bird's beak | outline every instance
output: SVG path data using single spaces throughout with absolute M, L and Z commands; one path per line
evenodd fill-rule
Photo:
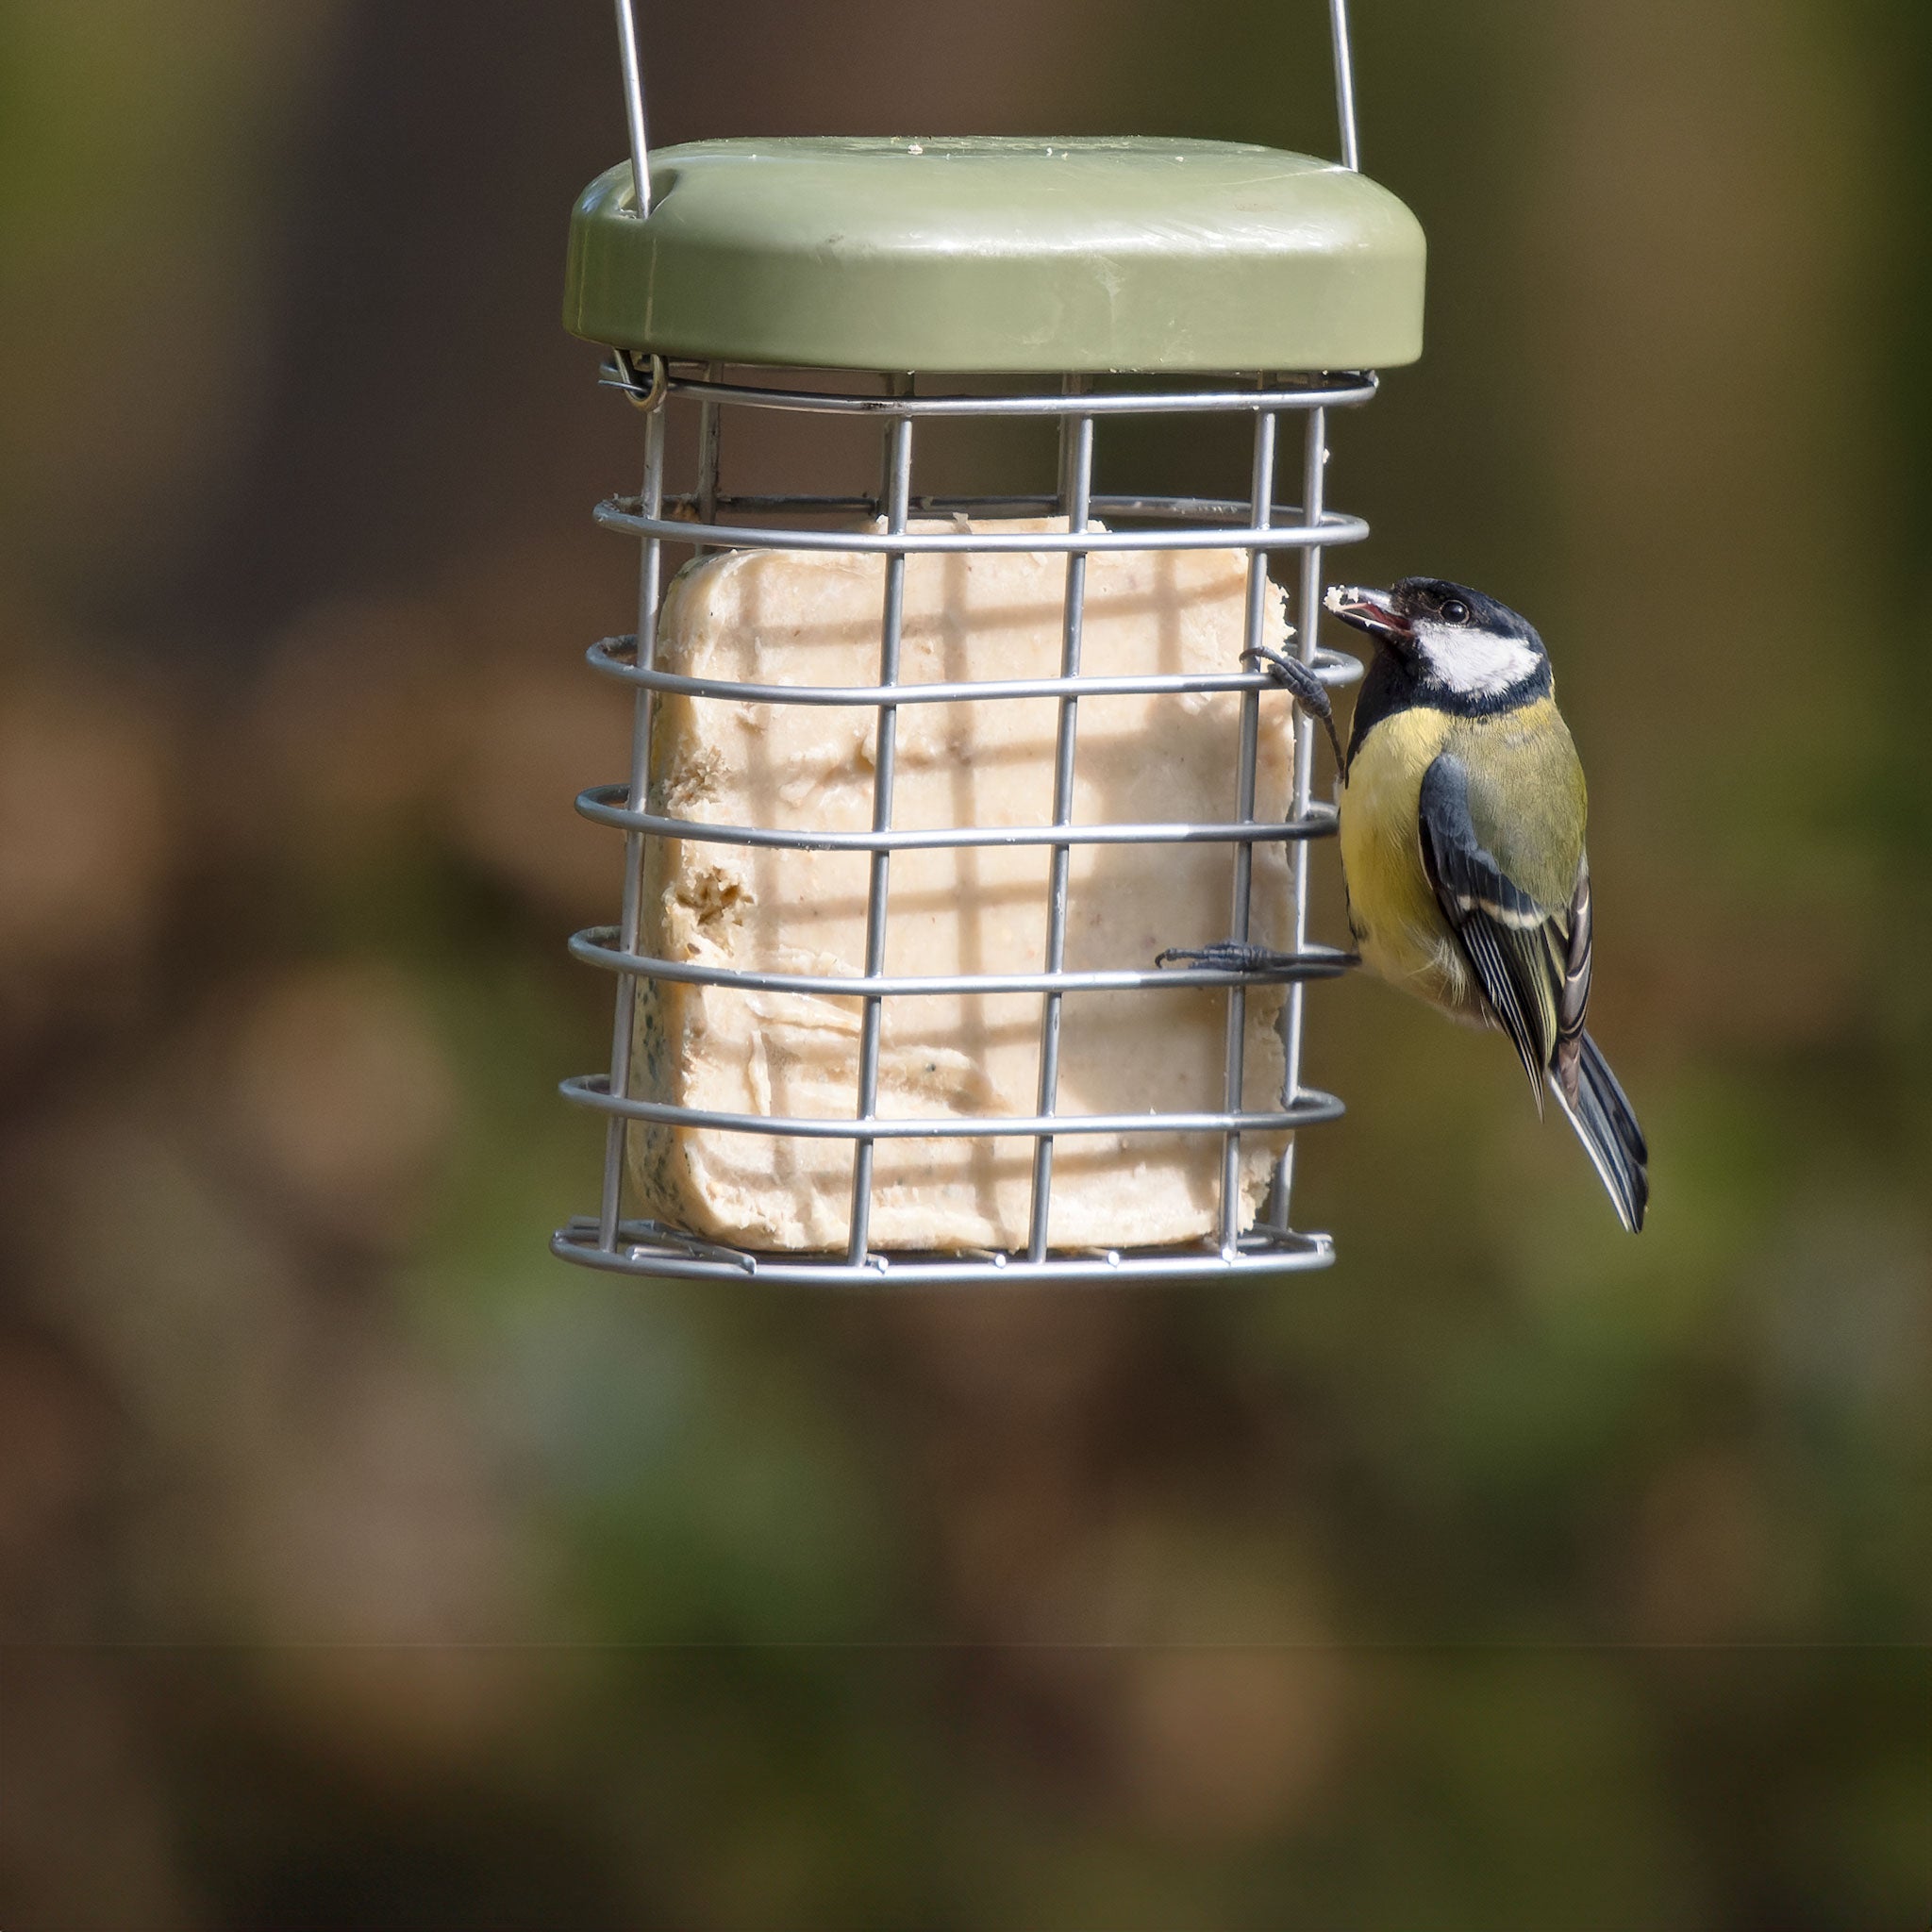
M 1357 587 L 1331 586 L 1324 600 L 1329 612 L 1342 621 L 1379 639 L 1392 642 L 1408 641 L 1414 634 L 1410 621 L 1397 610 L 1389 592 Z

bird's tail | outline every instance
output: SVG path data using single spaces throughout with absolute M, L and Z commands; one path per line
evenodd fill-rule
M 1624 1226 L 1634 1233 L 1641 1228 L 1648 1198 L 1647 1144 L 1625 1094 L 1592 1040 L 1586 1032 L 1579 1038 L 1574 1099 L 1553 1071 L 1546 1085 L 1577 1134 L 1607 1191 Z

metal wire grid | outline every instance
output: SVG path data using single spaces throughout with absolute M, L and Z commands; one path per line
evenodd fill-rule
M 609 1117 L 601 1210 L 560 1230 L 552 1244 L 566 1259 L 625 1273 L 810 1285 L 1219 1277 L 1324 1265 L 1333 1257 L 1327 1238 L 1290 1228 L 1293 1139 L 1278 1161 L 1262 1222 L 1240 1227 L 1241 1136 L 1295 1130 L 1339 1115 L 1340 1102 L 1301 1083 L 1302 986 L 1344 970 L 1346 955 L 1307 940 L 1308 841 L 1334 831 L 1334 808 L 1311 796 L 1312 725 L 1298 723 L 1292 810 L 1283 823 L 1254 818 L 1262 675 L 1249 671 L 1100 677 L 1081 675 L 1086 559 L 1094 550 L 1234 549 L 1247 553 L 1246 642 L 1262 641 L 1271 551 L 1301 552 L 1295 606 L 1301 655 L 1328 684 L 1358 675 L 1356 659 L 1315 647 L 1324 548 L 1365 536 L 1361 521 L 1325 508 L 1323 489 L 1327 411 L 1372 395 L 1372 379 L 1350 375 L 1171 391 L 1088 393 L 1071 377 L 1060 394 L 917 395 L 910 377 L 889 377 L 884 395 L 726 383 L 715 368 L 664 371 L 649 390 L 623 364 L 610 376 L 650 408 L 643 491 L 599 506 L 599 524 L 642 540 L 638 632 L 594 644 L 590 663 L 636 691 L 630 778 L 582 793 L 579 811 L 627 835 L 622 922 L 575 935 L 572 954 L 618 976 L 610 1073 L 565 1081 L 565 1095 Z M 1207 968 L 1068 971 L 1064 965 L 1070 854 L 1078 844 L 1227 843 L 1235 856 L 1229 935 L 1247 939 L 1253 846 L 1263 841 L 1291 845 L 1293 918 L 1291 952 L 1262 978 L 1287 982 L 1285 1091 L 1268 1108 L 1247 1107 L 1242 1090 L 1247 991 L 1257 976 Z M 878 681 L 869 685 L 799 686 L 691 678 L 655 665 L 655 632 L 667 541 L 707 550 L 749 547 L 885 555 Z M 639 1097 L 630 1091 L 632 1027 L 638 979 L 862 998 L 858 1107 L 852 1119 L 723 1113 Z M 652 703 L 658 692 L 758 704 L 872 708 L 876 713 L 871 829 L 839 832 L 693 821 L 647 810 Z M 869 854 L 864 973 L 851 975 L 761 972 L 665 959 L 640 950 L 644 840 Z M 621 1213 L 628 1122 L 740 1133 L 851 1141 L 856 1154 L 844 1254 L 754 1254 Z M 1084 696 L 1241 692 L 1235 817 L 1226 823 L 1073 824 L 1079 700 Z M 898 683 L 906 558 L 947 551 L 1063 553 L 1067 558 L 1059 675 L 909 685 Z M 1060 1018 L 1067 993 L 1214 987 L 1227 991 L 1224 1108 L 1209 1111 L 1073 1116 L 1057 1111 Z M 1049 848 L 1047 945 L 1040 973 L 891 976 L 884 973 L 891 856 L 899 849 L 995 845 Z M 1052 824 L 897 829 L 891 824 L 897 709 L 908 704 L 1045 698 L 1058 700 Z M 877 1112 L 881 1006 L 887 997 L 1026 992 L 1043 996 L 1035 1114 L 882 1119 Z M 1223 1144 L 1217 1233 L 1197 1246 L 1152 1251 L 1052 1251 L 1047 1243 L 1055 1142 L 1061 1135 L 1148 1133 L 1218 1135 Z M 869 1244 L 874 1149 L 881 1139 L 1031 1138 L 1035 1143 L 1028 1243 L 1016 1253 L 879 1254 Z M 718 480 L 721 414 L 739 408 L 864 414 L 881 419 L 885 453 L 880 497 L 721 494 Z M 1251 492 L 1246 501 L 1098 493 L 1091 489 L 1095 423 L 1101 417 L 1208 412 L 1251 415 L 1254 426 Z M 1050 417 L 1060 422 L 1060 488 L 1050 497 L 918 497 L 912 491 L 914 431 L 923 418 Z M 665 403 L 697 405 L 701 471 L 693 491 L 664 496 Z M 994 517 L 1064 512 L 1066 532 L 913 531 L 921 513 Z M 1303 504 L 1274 503 L 1279 420 L 1304 419 Z M 825 530 L 800 520 L 859 509 L 882 518 L 879 530 Z M 1155 522 L 1155 528 L 1087 530 L 1090 516 Z
M 1312 798 L 1313 724 L 1296 719 L 1292 809 L 1285 824 L 1257 824 L 1253 818 L 1262 676 L 1253 673 L 1103 678 L 1080 675 L 1086 558 L 1099 549 L 1238 548 L 1249 554 L 1246 642 L 1260 641 L 1270 551 L 1301 551 L 1296 604 L 1300 656 L 1330 685 L 1360 675 L 1355 659 L 1316 647 L 1324 548 L 1365 537 L 1366 525 L 1324 507 L 1325 412 L 1372 396 L 1373 378 L 1345 376 L 1242 388 L 1090 395 L 1071 377 L 1060 395 L 917 395 L 911 377 L 888 377 L 886 395 L 727 385 L 720 368 L 657 374 L 648 392 L 622 359 L 608 378 L 649 406 L 643 490 L 599 506 L 598 522 L 641 539 L 638 632 L 592 646 L 591 666 L 636 688 L 629 781 L 585 791 L 579 811 L 626 833 L 621 924 L 577 933 L 572 954 L 618 976 L 610 1073 L 565 1081 L 565 1095 L 609 1117 L 600 1211 L 557 1232 L 554 1252 L 583 1265 L 632 1274 L 822 1285 L 1217 1277 L 1325 1265 L 1333 1257 L 1327 1237 L 1290 1229 L 1295 1130 L 1340 1114 L 1340 1102 L 1301 1083 L 1305 982 L 1343 971 L 1346 956 L 1307 940 L 1308 841 L 1334 830 L 1333 809 Z M 1284 1091 L 1273 1110 L 1243 1109 L 1245 992 L 1256 977 L 1207 969 L 1068 972 L 1063 965 L 1069 859 L 1074 843 L 1229 842 L 1236 853 L 1231 936 L 1247 938 L 1253 844 L 1291 841 L 1292 939 L 1287 963 L 1263 977 L 1286 981 Z M 771 547 L 886 554 L 879 681 L 872 687 L 795 687 L 691 679 L 656 669 L 655 632 L 666 541 L 713 548 Z M 858 1108 L 852 1122 L 685 1109 L 630 1094 L 632 1027 L 638 978 L 864 998 Z M 876 708 L 873 826 L 869 834 L 801 833 L 680 820 L 646 812 L 652 703 L 658 691 L 758 703 Z M 852 976 L 755 973 L 644 957 L 640 949 L 644 841 L 651 836 L 794 849 L 855 849 L 871 853 L 865 974 Z M 754 1255 L 622 1213 L 626 1129 L 630 1121 L 770 1135 L 851 1138 L 857 1150 L 845 1256 Z M 1080 697 L 1241 691 L 1235 823 L 1074 825 L 1070 818 Z M 907 556 L 953 550 L 1064 552 L 1068 558 L 1060 676 L 901 687 L 896 680 Z M 1225 1107 L 1217 1112 L 1071 1117 L 1056 1112 L 1060 1008 L 1067 992 L 1191 986 L 1226 989 Z M 883 969 L 891 853 L 933 845 L 1045 844 L 1052 849 L 1047 956 L 1039 974 L 885 975 Z M 1059 700 L 1051 826 L 895 831 L 891 824 L 896 713 L 901 705 L 1050 696 Z M 880 1008 L 885 997 L 1039 991 L 1043 996 L 1037 1113 L 1033 1118 L 881 1120 L 876 1114 Z M 1063 1134 L 1217 1133 L 1224 1139 L 1218 1237 L 1188 1251 L 1052 1253 L 1046 1244 L 1055 1140 Z M 868 1247 L 873 1150 L 880 1138 L 1032 1137 L 1036 1143 L 1028 1247 L 1021 1254 L 880 1255 Z M 887 445 L 879 497 L 723 496 L 718 490 L 722 410 L 734 407 L 869 415 L 884 421 Z M 1116 413 L 1253 412 L 1254 459 L 1248 501 L 1096 494 L 1091 489 L 1094 421 Z M 919 497 L 911 491 L 913 429 L 920 418 L 1054 416 L 1061 425 L 1061 475 L 1053 497 Z M 652 206 L 643 89 L 632 0 L 615 0 L 638 211 Z M 1290 1130 L 1260 1225 L 1238 1229 L 1241 1134 Z M 697 490 L 667 503 L 663 493 L 666 399 L 697 403 L 701 466 Z M 1346 0 L 1328 0 L 1341 165 L 1360 166 Z M 955 513 L 993 517 L 1065 512 L 1068 534 L 911 532 L 913 515 Z M 1305 419 L 1302 507 L 1274 503 L 1278 417 L 1293 412 Z M 858 510 L 884 516 L 883 533 L 828 532 L 797 523 L 799 516 Z M 1085 530 L 1089 516 L 1177 525 L 1155 530 Z M 780 518 L 771 526 L 720 523 L 720 512 Z

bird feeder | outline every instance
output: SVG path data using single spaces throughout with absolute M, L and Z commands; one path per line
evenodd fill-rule
M 1350 962 L 1307 931 L 1311 845 L 1336 829 L 1332 805 L 1312 795 L 1313 731 L 1254 653 L 1286 648 L 1329 685 L 1359 675 L 1356 660 L 1317 643 L 1325 551 L 1368 532 L 1324 499 L 1329 413 L 1371 399 L 1376 370 L 1420 354 L 1424 238 L 1407 208 L 1358 172 L 1343 0 L 1331 0 L 1341 162 L 1224 142 L 1148 139 L 719 139 L 647 153 L 634 22 L 617 0 L 633 154 L 584 192 L 570 225 L 566 326 L 609 352 L 605 378 L 643 412 L 642 490 L 601 503 L 597 522 L 641 543 L 637 630 L 592 646 L 591 666 L 635 694 L 628 778 L 584 791 L 578 810 L 625 838 L 621 919 L 576 935 L 571 952 L 616 984 L 611 1066 L 563 1087 L 608 1123 L 600 1209 L 558 1232 L 554 1251 L 575 1263 L 634 1274 L 827 1286 L 1223 1279 L 1326 1265 L 1332 1242 L 1291 1223 L 1296 1137 L 1342 1108 L 1303 1081 L 1304 989 Z M 1252 440 L 1247 494 L 1095 491 L 1095 446 L 1151 419 L 1233 419 Z M 728 488 L 736 430 L 775 413 L 815 447 L 871 425 L 880 446 L 876 486 L 760 493 Z M 923 439 L 1018 418 L 1058 430 L 1032 493 L 993 498 L 921 491 Z M 1258 971 L 1157 965 L 1161 949 L 1227 940 L 1271 950 Z M 694 475 L 667 477 L 667 441 L 694 450 Z

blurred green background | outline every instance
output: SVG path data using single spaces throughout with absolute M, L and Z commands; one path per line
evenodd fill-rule
M 550 1260 L 548 1230 L 591 1205 L 600 1134 L 552 1091 L 608 1050 L 608 984 L 564 959 L 563 936 L 615 908 L 619 853 L 569 802 L 623 767 L 626 707 L 580 652 L 629 620 L 635 555 L 587 515 L 638 471 L 639 425 L 557 324 L 566 210 L 625 144 L 608 7 L 415 0 L 25 0 L 0 26 L 0 1915 L 10 1932 L 319 1927 L 1522 1928 L 1923 1928 L 1932 1898 L 1932 769 L 1923 531 L 1932 511 L 1932 13 L 1912 0 L 1361 0 L 1358 39 L 1365 165 L 1416 208 L 1432 240 L 1428 353 L 1334 431 L 1333 497 L 1376 526 L 1347 573 L 1444 572 L 1495 591 L 1541 625 L 1592 780 L 1599 946 L 1595 1025 L 1652 1132 L 1654 1223 L 1625 1240 L 1560 1123 L 1537 1124 L 1509 1055 L 1365 982 L 1314 991 L 1310 1074 L 1352 1108 L 1308 1141 L 1298 1219 L 1337 1233 L 1340 1267 L 1260 1291 L 817 1299 L 608 1281 Z M 723 0 L 644 9 L 653 133 L 1172 131 L 1333 149 L 1325 46 L 1316 1 L 991 0 L 969 9 Z

